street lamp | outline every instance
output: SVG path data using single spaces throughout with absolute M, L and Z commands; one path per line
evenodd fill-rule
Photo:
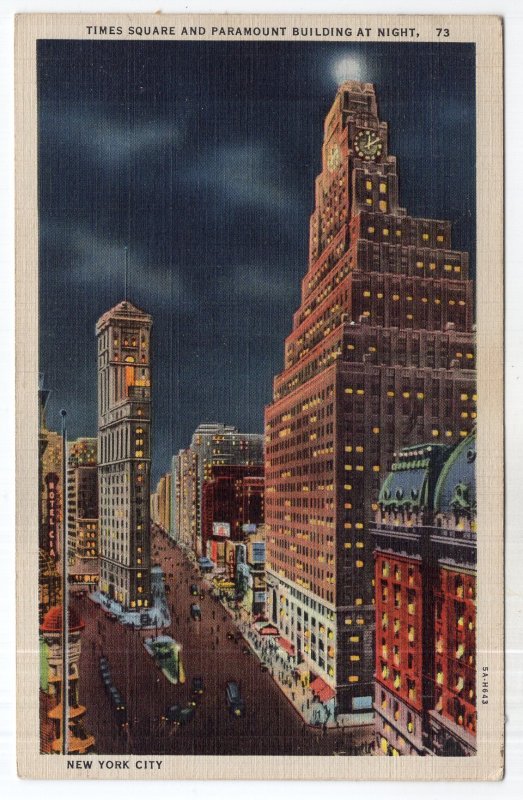
M 67 448 L 66 409 L 60 411 L 62 418 L 62 532 L 61 543 L 62 565 L 62 754 L 67 756 L 68 750 L 68 688 L 69 677 L 68 654 L 68 575 L 67 530 L 68 526 L 67 513 Z

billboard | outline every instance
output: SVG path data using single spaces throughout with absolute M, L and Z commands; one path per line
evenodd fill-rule
M 213 522 L 213 536 L 221 538 L 230 538 L 230 523 L 222 522 Z

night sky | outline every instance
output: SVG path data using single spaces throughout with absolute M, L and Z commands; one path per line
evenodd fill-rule
M 47 415 L 50 428 L 60 429 L 59 408 L 67 408 L 69 437 L 97 435 L 95 322 L 101 314 L 124 297 L 125 247 L 129 249 L 131 301 L 153 315 L 153 481 L 169 468 L 171 455 L 187 445 L 199 422 L 222 421 L 248 432 L 263 431 L 263 407 L 271 398 L 273 375 L 282 368 L 284 337 L 290 332 L 292 314 L 299 304 L 300 282 L 307 268 L 308 224 L 313 205 L 313 182 L 320 170 L 323 123 L 340 81 L 351 78 L 376 83 L 380 116 L 390 123 L 390 152 L 399 157 L 400 201 L 412 215 L 452 220 L 454 247 L 470 251 L 474 268 L 475 202 L 474 49 L 473 45 L 226 42 L 137 42 L 39 41 L 38 54 L 39 126 L 40 321 L 40 370 L 51 393 Z

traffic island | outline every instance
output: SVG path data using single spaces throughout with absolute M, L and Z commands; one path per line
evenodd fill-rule
M 169 682 L 173 684 L 181 684 L 185 683 L 185 673 L 181 658 L 181 645 L 168 636 L 163 635 L 157 637 L 144 639 L 144 645 L 145 649 L 154 660 L 156 665 L 162 672 Z

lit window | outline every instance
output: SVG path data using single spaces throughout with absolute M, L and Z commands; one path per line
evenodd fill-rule
M 438 242 L 443 242 L 444 240 L 444 238 L 442 234 L 438 234 L 436 238 Z
M 372 233 L 371 234 L 375 232 L 375 227 L 373 226 L 369 226 L 367 229 L 368 233 Z
M 416 267 L 420 269 L 421 269 L 425 266 L 424 265 L 423 261 L 417 261 L 416 263 Z
M 427 240 L 429 239 L 429 234 L 427 233 L 423 233 L 422 235 L 422 239 L 426 241 Z
M 382 212 L 386 212 L 387 210 L 387 201 L 385 200 L 380 200 L 379 203 L 379 208 Z
M 382 194 L 386 193 L 387 189 L 387 186 L 385 182 L 380 182 L 379 186 L 379 190 Z
M 437 429 L 433 429 L 432 432 L 432 436 L 434 437 L 438 437 L 439 435 L 439 430 Z
M 367 197 L 365 201 L 367 205 L 371 206 L 373 202 L 372 198 L 368 197 Z
M 383 234 L 384 236 L 388 236 L 389 234 L 389 230 L 388 228 L 384 228 L 383 230 Z M 380 207 L 384 202 L 385 201 L 380 201 Z M 386 209 L 381 209 L 384 210 Z
M 368 180 L 366 180 L 365 186 L 367 190 L 372 190 L 372 181 Z

